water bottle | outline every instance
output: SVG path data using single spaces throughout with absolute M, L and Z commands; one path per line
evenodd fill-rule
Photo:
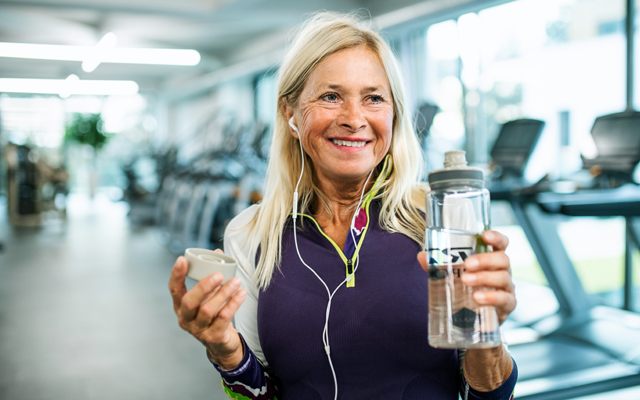
M 436 348 L 480 348 L 493 347 L 500 344 L 499 324 L 495 307 L 480 306 L 472 299 L 475 290 L 491 290 L 486 288 L 471 288 L 463 284 L 461 278 L 465 274 L 464 260 L 474 254 L 492 250 L 482 239 L 481 234 L 490 227 L 489 192 L 484 186 L 484 175 L 481 169 L 466 166 L 465 151 L 452 151 L 445 153 L 444 169 L 431 172 L 428 178 L 431 190 L 427 195 L 427 218 L 426 245 L 428 266 L 429 332 L 429 344 Z

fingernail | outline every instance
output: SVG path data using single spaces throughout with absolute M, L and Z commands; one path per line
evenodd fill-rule
M 462 278 L 465 284 L 471 284 L 477 281 L 477 276 L 476 278 L 475 274 L 464 274 Z
M 473 258 L 469 258 L 465 260 L 465 266 L 468 268 L 473 269 L 477 267 L 478 267 L 479 263 L 477 259 Z
M 221 279 L 221 275 L 217 273 L 216 273 L 210 276 L 210 282 L 215 285 L 220 283 Z
M 486 231 L 484 234 L 485 239 L 491 241 L 493 241 L 495 239 L 495 235 L 494 233 L 490 231 Z
M 239 278 L 235 277 L 230 280 L 231 287 L 232 286 L 236 287 L 240 286 L 240 282 Z
M 482 301 L 486 300 L 487 297 L 485 293 L 481 292 L 475 292 L 474 294 L 474 298 L 478 301 Z

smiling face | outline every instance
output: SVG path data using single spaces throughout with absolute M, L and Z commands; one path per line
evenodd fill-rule
M 357 183 L 364 181 L 370 172 L 387 154 L 391 142 L 393 123 L 393 101 L 389 81 L 385 71 L 377 55 L 365 46 L 344 49 L 325 57 L 310 74 L 298 101 L 298 107 L 294 109 L 287 107 L 285 111 L 288 120 L 292 116 L 301 134 L 303 148 L 313 161 L 316 177 L 322 183 L 330 182 Z M 291 128 L 290 133 L 298 139 L 298 134 Z

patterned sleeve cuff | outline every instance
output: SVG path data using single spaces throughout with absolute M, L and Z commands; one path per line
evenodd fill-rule
M 231 370 L 227 370 L 216 364 L 212 359 L 207 350 L 207 356 L 221 376 L 224 390 L 227 395 L 230 399 L 261 400 L 273 400 L 277 398 L 276 394 L 277 388 L 271 376 L 268 371 L 261 363 L 246 343 L 241 334 L 240 336 L 244 350 L 244 355 L 242 360 L 237 367 Z
M 513 399 L 514 391 L 518 373 L 517 366 L 514 360 L 512 358 L 513 368 L 511 374 L 499 387 L 489 392 L 481 392 L 474 389 L 469 386 L 464 377 L 462 374 L 462 398 L 469 400 L 509 400 Z

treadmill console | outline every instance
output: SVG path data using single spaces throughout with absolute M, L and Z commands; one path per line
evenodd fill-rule
M 598 153 L 596 157 L 591 159 L 582 156 L 584 168 L 590 168 L 595 166 L 599 166 L 603 173 L 620 173 L 631 176 L 635 167 L 640 161 L 640 112 L 634 111 L 625 111 L 625 112 L 607 115 L 596 118 L 591 133 Z
M 502 177 L 510 177 L 521 178 L 530 157 L 533 152 L 545 125 L 544 121 L 532 119 L 518 119 L 503 124 L 491 151 L 492 161 L 502 168 Z

